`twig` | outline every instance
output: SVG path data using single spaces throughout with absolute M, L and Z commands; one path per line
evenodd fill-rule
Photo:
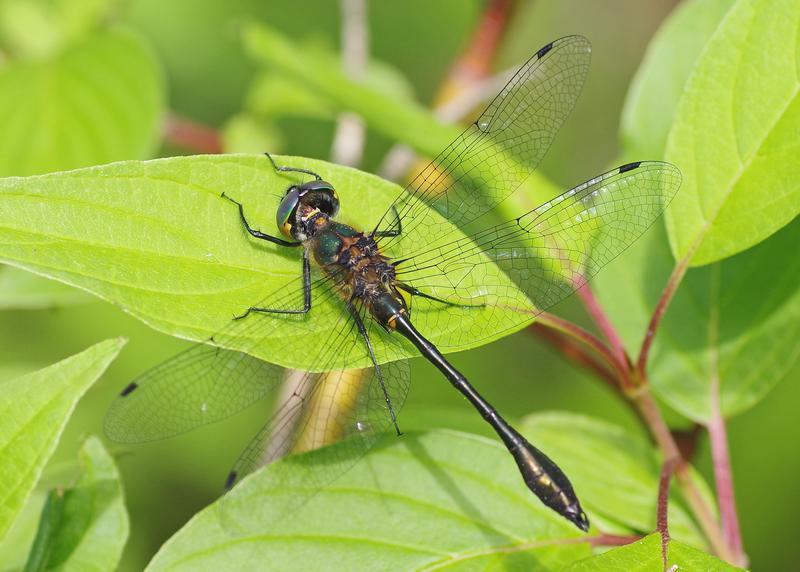
M 528 328 L 528 331 L 537 335 L 556 348 L 566 357 L 592 372 L 611 387 L 617 390 L 619 389 L 619 381 L 616 375 L 613 373 L 592 354 L 570 337 L 559 330 L 552 329 L 540 322 L 536 322 Z
M 668 546 L 670 538 L 669 533 L 668 524 L 669 487 L 675 464 L 675 459 L 668 459 L 663 463 L 659 482 L 659 487 L 657 509 L 657 529 L 661 536 L 661 551 L 663 567 L 664 571 L 666 572 L 668 565 L 667 554 L 668 556 Z
M 164 139 L 169 143 L 188 150 L 201 153 L 214 154 L 222 153 L 223 149 L 222 141 L 218 132 L 212 128 L 179 116 L 173 113 L 169 113 L 166 118 L 164 128 Z
M 610 348 L 598 338 L 576 324 L 547 312 L 542 312 L 537 318 L 537 323 L 553 329 L 557 331 L 562 332 L 588 346 L 610 366 L 616 374 L 616 379 L 619 383 L 614 384 L 619 388 L 620 383 L 624 385 L 627 375 L 624 363 L 620 363 Z
M 342 19 L 341 37 L 342 45 L 342 63 L 344 71 L 347 77 L 355 80 L 362 79 L 367 69 L 369 36 L 366 21 L 366 13 L 367 9 L 365 0 L 341 0 L 340 4 Z M 334 162 L 345 165 L 356 166 L 361 163 L 365 142 L 365 126 L 362 119 L 355 113 L 346 112 L 340 114 L 337 118 L 337 125 L 332 144 L 331 157 Z
M 627 356 L 621 339 L 597 300 L 588 284 L 585 284 L 577 290 L 578 295 L 586 309 L 608 342 L 615 358 L 627 372 L 627 365 L 630 361 Z M 625 376 L 626 381 L 629 376 Z
M 646 369 L 653 340 L 662 319 L 670 303 L 688 268 L 689 262 L 694 251 L 691 252 L 676 264 L 659 299 L 646 331 L 637 360 L 636 367 L 636 374 L 641 380 L 645 375 Z
M 716 489 L 719 504 L 723 535 L 733 554 L 733 563 L 740 566 L 746 566 L 747 558 L 744 552 L 738 520 L 725 422 L 721 409 L 720 394 L 720 381 L 718 369 L 718 349 L 719 316 L 717 306 L 712 306 L 709 324 L 710 369 L 711 377 L 709 386 L 711 415 L 707 426 L 709 433 L 710 445 Z M 712 271 L 712 299 L 718 298 L 719 288 L 719 265 L 715 265 Z

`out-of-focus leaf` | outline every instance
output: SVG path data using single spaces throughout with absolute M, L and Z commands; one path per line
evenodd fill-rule
M 17 572 L 23 569 L 27 561 L 31 546 L 36 535 L 40 516 L 48 495 L 46 491 L 37 489 L 31 494 L 22 510 L 5 536 L 0 542 L 0 572 Z
M 13 62 L 0 71 L 0 122 L 3 126 L 3 136 L 0 140 L 0 175 L 27 175 L 73 168 L 124 159 L 145 158 L 151 154 L 158 140 L 163 98 L 160 70 L 150 49 L 135 34 L 119 29 L 113 29 L 89 37 L 43 60 Z
M 97 437 L 89 437 L 79 452 L 81 474 L 77 482 L 65 490 L 55 489 L 51 491 L 41 516 L 39 528 L 27 562 L 26 571 L 52 570 L 103 571 L 115 569 L 128 536 L 129 523 L 117 469 L 111 457 Z
M 332 119 L 335 115 L 335 108 L 329 100 L 326 93 L 319 93 L 313 86 L 285 74 L 261 73 L 248 91 L 246 108 L 255 114 L 266 117 L 295 116 L 324 119 Z M 358 84 L 392 99 L 413 102 L 413 89 L 402 74 L 384 62 L 372 60 L 368 65 L 364 78 L 358 81 Z M 311 49 L 303 51 L 303 57 L 308 59 L 306 64 L 317 70 L 336 69 L 342 67 L 338 57 L 329 51 Z
M 59 282 L 44 279 L 34 274 L 9 266 L 0 266 L 0 309 L 37 309 L 57 307 L 85 303 L 91 301 L 92 297 L 85 293 Z
M 357 465 L 332 484 L 314 494 L 308 492 L 309 483 L 291 478 L 305 474 L 296 464 L 324 467 L 326 456 L 333 452 L 332 447 L 274 463 L 245 481 L 222 502 L 203 510 L 162 547 L 147 569 L 151 572 L 162 570 L 202 570 L 263 567 L 278 570 L 357 570 L 378 568 L 392 570 L 557 569 L 590 553 L 589 544 L 564 542 L 582 536 L 576 528 L 539 502 L 525 487 L 509 454 L 496 440 L 449 431 L 390 437 Z M 298 509 L 297 496 L 308 499 Z
M 797 31 L 800 26 L 800 3 L 793 0 L 739 0 L 729 12 L 707 44 L 686 85 L 667 144 L 666 158 L 680 167 L 684 175 L 684 185 L 666 214 L 672 251 L 679 260 L 697 246 L 692 258 L 692 265 L 702 265 L 726 258 L 763 240 L 791 221 L 800 210 L 800 138 L 796 137 L 800 130 L 800 45 L 797 41 Z
M 663 319 L 654 342 L 648 371 L 651 383 L 658 396 L 686 416 L 698 422 L 707 422 L 711 414 L 711 379 L 718 378 L 722 413 L 728 417 L 745 411 L 757 403 L 789 372 L 800 356 L 800 258 L 788 254 L 795 252 L 800 241 L 800 221 L 795 221 L 756 247 L 707 267 L 689 270 Z M 595 285 L 601 302 L 619 328 L 630 351 L 636 353 L 650 316 L 674 264 L 663 230 L 650 234 L 597 278 Z
M 280 200 L 295 177 L 277 173 L 264 155 L 179 157 L 148 162 L 127 162 L 44 176 L 0 180 L 0 259 L 85 289 L 118 304 L 159 331 L 203 341 L 227 327 L 224 335 L 215 337 L 218 343 L 291 368 L 310 369 L 320 366 L 309 347 L 324 347 L 346 310 L 337 298 L 317 295 L 313 310 L 301 319 L 287 320 L 282 316 L 259 315 L 232 324 L 232 318 L 252 305 L 302 304 L 301 251 L 251 239 L 243 229 L 235 206 L 220 196 L 224 192 L 244 204 L 249 221 L 266 232 L 276 233 L 275 213 Z M 341 220 L 363 229 L 373 228 L 392 200 L 402 191 L 397 186 L 367 173 L 318 161 L 276 158 L 279 162 L 309 169 L 336 183 L 342 203 Z M 467 339 L 446 320 L 438 320 L 425 334 L 434 343 L 459 336 L 464 350 L 509 333 L 497 328 L 497 309 L 486 307 L 462 313 L 460 327 L 491 332 L 482 340 Z M 395 335 L 373 330 L 372 344 L 382 361 L 418 354 L 411 344 L 400 346 Z M 370 357 L 355 343 L 341 356 L 347 367 L 370 366 Z M 513 294 L 511 279 L 495 266 L 492 281 Z M 439 214 L 432 213 L 435 224 L 449 225 Z M 517 327 L 526 325 L 523 316 Z M 303 343 L 286 343 L 292 338 Z
M 109 16 L 117 0 L 4 0 L 0 5 L 0 43 L 13 58 L 37 58 L 47 57 L 73 42 L 78 41 L 99 27 L 103 20 Z
M 675 110 L 688 78 L 700 54 L 735 0 L 689 0 L 679 4 L 663 24 L 650 44 L 628 92 L 622 116 L 621 133 L 625 157 L 630 160 L 663 158 L 667 137 L 674 120 Z
M 37 483 L 43 468 L 56 446 L 62 431 L 78 400 L 93 382 L 99 377 L 121 349 L 125 341 L 117 339 L 103 342 L 58 363 L 20 378 L 2 383 L 0 394 L 0 539 L 6 533 Z
M 605 532 L 628 534 L 632 532 L 648 533 L 656 528 L 658 486 L 662 461 L 653 447 L 644 437 L 632 434 L 615 425 L 602 421 L 568 413 L 534 414 L 525 418 L 519 428 L 534 445 L 542 450 L 560 466 L 569 477 L 582 504 L 593 522 Z M 688 513 L 676 488 L 672 490 L 669 511 L 670 531 L 674 537 L 697 547 L 705 547 L 705 542 Z M 694 475 L 695 481 L 713 507 L 712 496 L 700 476 Z
M 663 572 L 661 535 L 656 533 L 628 545 L 610 550 L 602 554 L 582 560 L 565 568 L 564 572 L 604 572 L 613 571 L 640 572 Z M 741 569 L 730 565 L 710 555 L 673 540 L 668 543 L 667 558 L 667 568 L 674 566 L 676 571 L 733 572 Z
M 267 151 L 274 153 L 279 151 L 283 146 L 283 139 L 279 130 L 275 128 L 265 120 L 258 119 L 251 115 L 243 113 L 233 117 L 227 121 L 222 131 L 223 144 L 225 153 L 255 153 Z

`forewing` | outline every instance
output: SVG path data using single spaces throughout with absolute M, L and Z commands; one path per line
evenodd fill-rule
M 523 65 L 477 120 L 473 123 L 417 176 L 398 197 L 377 225 L 378 230 L 402 230 L 398 236 L 381 239 L 381 246 L 401 256 L 422 246 L 447 242 L 455 232 L 451 225 L 464 228 L 492 209 L 509 195 L 536 169 L 575 103 L 584 83 L 590 63 L 590 45 L 586 37 L 570 36 L 555 41 L 542 48 Z M 440 218 L 431 215 L 431 207 L 452 224 L 442 224 Z
M 424 292 L 466 307 L 455 308 L 439 303 L 415 299 L 414 319 L 421 331 L 431 332 L 435 342 L 442 347 L 453 350 L 474 345 L 505 330 L 517 328 L 572 293 L 643 234 L 662 213 L 680 186 L 680 172 L 675 166 L 661 162 L 642 162 L 628 164 L 591 179 L 515 219 L 489 228 L 470 236 L 412 254 L 400 267 L 400 279 Z M 448 328 L 450 323 L 458 323 L 458 328 Z M 460 312 L 459 320 L 454 318 L 453 312 Z

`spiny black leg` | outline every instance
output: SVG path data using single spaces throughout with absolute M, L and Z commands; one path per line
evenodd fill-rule
M 396 228 L 391 230 L 382 230 L 384 231 L 375 230 L 373 233 L 373 237 L 394 237 L 399 236 L 402 232 L 402 222 L 395 206 L 392 204 L 392 211 L 394 211 Z
M 234 320 L 240 320 L 248 316 L 251 312 L 281 314 L 305 314 L 309 312 L 311 308 L 311 302 L 312 298 L 311 289 L 311 278 L 309 254 L 306 248 L 303 258 L 303 280 L 304 302 L 303 308 L 294 310 L 261 308 L 257 307 L 250 307 L 242 314 L 234 317 Z
M 295 247 L 302 245 L 302 242 L 293 242 L 284 240 L 261 232 L 261 231 L 253 229 L 249 224 L 244 213 L 242 204 L 228 196 L 223 192 L 220 196 L 238 206 L 241 221 L 249 234 L 254 237 L 260 239 L 272 242 L 282 246 Z
M 398 436 L 402 434 L 397 423 L 396 415 L 383 379 L 380 367 L 377 361 L 367 332 L 364 323 L 353 304 L 352 299 L 347 302 L 347 306 L 356 324 L 359 331 L 365 342 L 379 382 L 393 424 Z
M 395 286 L 407 292 L 413 296 L 417 296 L 444 304 L 450 306 L 468 308 L 478 308 L 485 307 L 485 304 L 461 304 L 452 302 L 430 295 L 404 283 L 396 282 Z
M 317 174 L 309 170 L 287 166 L 278 166 L 273 159 L 269 153 L 265 152 L 265 156 L 269 159 L 273 166 L 276 172 L 297 172 L 307 174 L 315 177 L 316 180 L 321 180 L 321 177 Z

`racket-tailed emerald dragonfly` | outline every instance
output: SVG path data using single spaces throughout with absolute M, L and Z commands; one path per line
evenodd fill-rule
M 228 417 L 268 395 L 279 395 L 273 415 L 248 445 L 228 477 L 227 488 L 259 466 L 295 452 L 340 439 L 337 456 L 318 471 L 305 467 L 314 482 L 331 480 L 358 460 L 382 433 L 400 432 L 397 416 L 410 387 L 407 362 L 396 358 L 408 355 L 408 343 L 433 364 L 493 428 L 515 460 L 526 486 L 548 506 L 586 532 L 590 525 L 571 484 L 558 466 L 514 429 L 441 352 L 462 349 L 531 323 L 535 316 L 571 294 L 633 242 L 657 219 L 680 185 L 680 172 L 670 164 L 652 161 L 629 163 L 589 180 L 531 210 L 501 223 L 496 208 L 536 169 L 574 105 L 584 83 L 590 62 L 590 43 L 581 36 L 569 36 L 545 45 L 528 60 L 474 122 L 409 183 L 374 224 L 363 231 L 337 221 L 340 200 L 334 182 L 311 170 L 280 164 L 267 154 L 275 171 L 288 179 L 275 214 L 279 235 L 257 231 L 233 188 L 219 197 L 238 219 L 243 238 L 296 254 L 298 273 L 285 287 L 242 311 L 216 335 L 149 370 L 125 387 L 108 412 L 104 428 L 112 440 L 137 443 L 167 437 Z M 313 372 L 288 375 L 284 369 L 247 354 L 278 331 L 285 334 L 285 351 L 293 356 L 302 353 Z M 316 327 L 330 328 L 329 342 L 313 348 L 303 343 L 303 334 Z M 358 360 L 371 366 L 357 374 L 348 369 Z M 438 344 L 428 341 L 424 332 L 438 331 Z M 340 189 L 346 206 L 346 189 Z

